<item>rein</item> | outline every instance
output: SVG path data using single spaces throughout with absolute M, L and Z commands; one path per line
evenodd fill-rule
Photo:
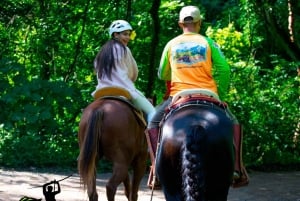
M 57 181 L 58 182 L 62 181 L 69 178 L 69 177 L 73 176 L 73 173 L 65 177 L 64 178 Z M 38 185 L 40 186 L 35 186 L 28 189 L 30 189 L 43 187 L 43 185 Z

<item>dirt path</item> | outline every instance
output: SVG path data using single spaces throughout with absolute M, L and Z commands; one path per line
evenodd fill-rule
M 228 201 L 300 201 L 300 172 L 275 172 L 271 173 L 255 172 L 250 172 L 251 181 L 249 186 L 236 189 L 230 189 Z M 53 179 L 59 180 L 67 177 L 70 173 L 61 174 L 47 173 L 41 173 L 34 171 L 15 171 L 0 169 L 0 201 L 18 201 L 23 196 L 30 196 L 36 198 L 41 198 L 44 200 L 41 187 L 35 187 L 50 181 L 55 180 Z M 61 193 L 56 196 L 56 201 L 87 201 L 88 199 L 86 194 L 81 187 L 79 178 L 77 174 L 74 174 L 70 177 L 60 182 L 61 186 Z M 105 193 L 105 183 L 110 174 L 99 174 L 97 181 L 97 188 L 99 196 L 99 200 L 106 200 Z M 147 176 L 146 174 L 142 182 L 139 194 L 139 201 L 150 201 L 151 191 L 146 187 Z M 116 201 L 127 201 L 123 193 L 123 186 L 121 185 L 118 190 L 116 198 Z M 152 201 L 163 201 L 164 197 L 161 191 L 155 190 Z

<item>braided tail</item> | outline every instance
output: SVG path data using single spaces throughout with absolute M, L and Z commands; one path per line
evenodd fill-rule
M 186 132 L 186 141 L 182 148 L 182 176 L 184 196 L 186 201 L 199 201 L 204 200 L 204 184 L 205 186 L 204 177 L 205 173 L 204 172 L 204 155 L 206 147 L 206 134 L 203 127 L 199 125 L 191 126 Z

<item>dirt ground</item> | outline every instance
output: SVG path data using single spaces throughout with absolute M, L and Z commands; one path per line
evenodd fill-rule
M 50 181 L 63 179 L 71 174 L 72 176 L 60 182 L 62 192 L 55 196 L 57 201 L 86 201 L 88 200 L 86 192 L 85 193 L 80 185 L 80 180 L 77 173 L 50 173 L 38 172 L 37 170 L 27 171 L 22 171 L 6 170 L 0 168 L 0 201 L 19 201 L 21 197 L 25 196 L 37 198 L 40 198 L 44 201 L 41 185 Z M 228 201 L 300 201 L 300 171 L 292 172 L 272 172 L 271 173 L 250 171 L 249 173 L 250 179 L 250 183 L 247 187 L 237 188 L 235 189 L 231 188 L 228 197 Z M 97 180 L 97 188 L 99 196 L 99 200 L 106 200 L 105 193 L 105 183 L 110 174 L 99 174 Z M 146 186 L 147 176 L 146 174 L 141 184 L 138 201 L 150 201 L 151 195 L 151 190 Z M 123 193 L 123 186 L 120 184 L 115 201 L 126 201 L 126 198 Z M 152 200 L 155 201 L 161 201 L 165 200 L 161 191 L 154 190 Z

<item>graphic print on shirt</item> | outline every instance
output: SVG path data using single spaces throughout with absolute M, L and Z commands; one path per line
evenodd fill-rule
M 178 44 L 172 48 L 172 53 L 173 61 L 177 63 L 175 65 L 180 68 L 181 67 L 187 67 L 192 66 L 200 62 L 201 62 L 205 61 L 207 56 L 206 57 L 207 46 L 199 44 L 192 42 L 184 42 L 186 43 L 182 43 Z

